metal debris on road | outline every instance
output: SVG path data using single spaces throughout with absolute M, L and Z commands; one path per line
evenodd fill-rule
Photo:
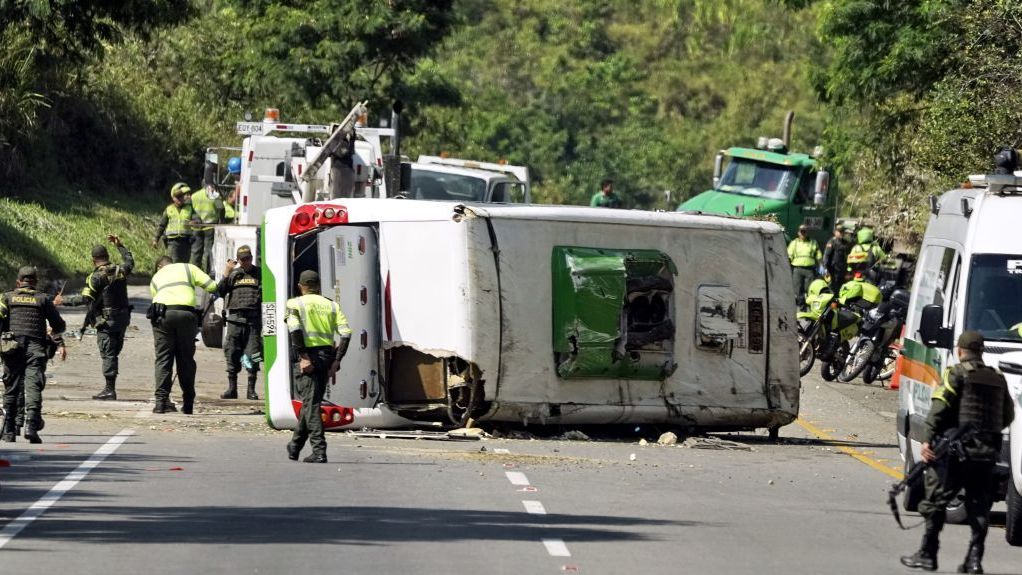
M 689 437 L 681 445 L 686 448 L 701 449 L 734 450 L 753 451 L 751 446 L 740 443 L 734 441 L 726 440 L 714 437 Z
M 459 441 L 466 440 L 475 441 L 489 436 L 479 428 L 467 429 L 463 428 L 447 432 L 415 430 L 389 430 L 385 431 L 365 429 L 357 431 L 353 430 L 346 431 L 349 436 L 357 437 L 388 439 L 414 439 L 444 441 Z M 477 431 L 479 433 L 465 433 Z
M 589 436 L 582 432 L 577 430 L 570 430 L 553 439 L 565 440 L 586 441 L 590 441 L 591 439 Z
M 673 445 L 677 444 L 678 440 L 677 434 L 670 432 L 664 432 L 658 439 L 657 443 L 661 445 Z

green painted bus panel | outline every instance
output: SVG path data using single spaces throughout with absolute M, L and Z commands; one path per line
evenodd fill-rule
M 552 316 L 553 330 L 553 350 L 557 359 L 557 374 L 563 378 L 613 378 L 662 380 L 673 372 L 672 351 L 646 351 L 621 354 L 620 349 L 625 321 L 626 293 L 629 279 L 677 273 L 677 268 L 668 256 L 656 250 L 623 250 L 558 246 L 552 252 L 553 304 Z
M 260 266 L 262 275 L 261 279 L 262 299 L 264 311 L 264 321 L 277 319 L 275 314 L 270 318 L 266 313 L 267 303 L 273 304 L 274 313 L 284 313 L 284 309 L 276 300 L 276 279 L 269 266 L 265 264 L 266 252 L 266 230 L 264 221 L 260 228 L 258 252 L 264 264 Z M 274 365 L 277 358 L 277 335 L 263 335 L 262 341 L 263 347 L 264 374 L 268 374 Z M 264 408 L 267 423 L 270 427 L 274 427 L 270 414 L 269 397 L 268 386 L 263 392 Z M 263 328 L 264 334 L 267 328 L 264 324 Z

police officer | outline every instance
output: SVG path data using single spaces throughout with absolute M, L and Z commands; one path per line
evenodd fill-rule
M 208 185 L 191 195 L 191 204 L 193 211 L 191 226 L 192 233 L 191 260 L 192 264 L 207 272 L 211 269 L 211 263 L 212 246 L 214 238 L 214 225 L 224 222 L 225 207 L 223 201 L 212 185 Z
M 26 266 L 19 269 L 16 289 L 0 295 L 0 322 L 5 332 L 9 331 L 13 337 L 3 357 L 8 370 L 8 376 L 5 382 L 4 407 L 5 415 L 0 439 L 7 442 L 15 441 L 15 420 L 19 396 L 24 392 L 25 400 L 25 428 L 24 437 L 34 444 L 43 443 L 37 432 L 42 429 L 42 393 L 45 386 L 45 369 L 49 356 L 47 346 L 50 339 L 56 346 L 56 354 L 62 360 L 66 360 L 66 352 L 61 335 L 67 326 L 50 298 L 45 294 L 36 290 L 37 270 L 32 266 Z M 52 333 L 47 337 L 47 322 Z
M 227 331 L 224 349 L 227 367 L 228 383 L 227 389 L 220 397 L 224 399 L 237 399 L 237 378 L 243 364 L 248 373 L 247 399 L 259 400 L 255 390 L 261 352 L 261 273 L 259 268 L 253 264 L 253 255 L 251 249 L 247 244 L 237 248 L 236 254 L 237 260 L 229 260 L 217 288 L 217 293 L 226 299 L 225 308 Z M 247 362 L 243 362 L 243 358 L 247 358 Z
M 300 274 L 298 287 L 302 296 L 289 299 L 286 305 L 286 319 L 293 355 L 298 360 L 293 365 L 296 390 L 302 401 L 302 405 L 297 425 L 286 447 L 289 459 L 297 460 L 307 438 L 312 446 L 312 454 L 305 458 L 303 462 L 327 463 L 326 444 L 320 410 L 328 379 L 336 373 L 349 344 L 351 332 L 346 319 L 338 304 L 320 295 L 320 279 L 318 273 L 307 269 Z M 341 337 L 338 347 L 333 345 L 335 333 Z
M 170 256 L 163 256 L 157 261 L 156 272 L 151 280 L 150 289 L 153 300 L 148 316 L 153 326 L 155 353 L 155 405 L 152 413 L 161 413 L 178 411 L 170 399 L 173 367 L 176 363 L 178 381 L 182 391 L 182 413 L 192 414 L 195 392 L 194 384 L 196 369 L 194 357 L 199 315 L 196 306 L 196 286 L 214 295 L 217 285 L 206 273 L 190 263 L 172 263 Z
M 829 276 L 831 290 L 836 294 L 840 289 L 841 285 L 845 282 L 847 267 L 847 259 L 849 248 L 848 244 L 844 241 L 844 229 L 839 226 L 835 228 L 833 237 L 827 243 L 824 249 L 823 258 L 821 263 L 823 268 Z
M 931 447 L 933 439 L 955 427 L 971 426 L 963 441 L 964 462 L 952 456 L 943 461 L 939 471 L 933 467 L 927 469 L 924 477 L 925 496 L 918 509 L 925 519 L 925 530 L 920 548 L 915 554 L 900 558 L 905 567 L 936 571 L 940 532 L 945 522 L 946 506 L 961 489 L 965 489 L 965 506 L 971 531 L 969 546 L 965 561 L 958 568 L 959 573 L 984 573 L 981 564 L 988 527 L 994 468 L 1001 452 L 1002 430 L 1013 418 L 1013 406 L 1004 377 L 996 370 L 983 363 L 984 338 L 979 332 L 965 330 L 957 340 L 957 353 L 960 363 L 945 371 L 942 385 L 933 393 L 930 411 L 926 421 L 921 453 L 924 461 L 935 464 L 935 454 Z
M 847 272 L 861 272 L 874 282 L 879 275 L 877 267 L 888 256 L 875 240 L 873 228 L 863 227 L 856 234 L 857 243 L 849 250 L 847 258 Z
M 808 237 L 808 227 L 803 223 L 798 229 L 798 236 L 788 244 L 787 252 L 792 266 L 797 301 L 800 306 L 805 300 L 805 296 L 809 285 L 815 277 L 815 271 L 822 257 L 820 250 L 816 241 Z
M 194 211 L 188 200 L 191 190 L 187 184 L 178 182 L 171 189 L 171 195 L 172 203 L 166 207 L 162 215 L 155 237 L 152 242 L 152 248 L 156 247 L 161 237 L 165 237 L 168 253 L 173 263 L 188 262 L 190 257 L 191 245 L 191 231 L 190 226 L 194 215 Z
M 56 305 L 73 306 L 87 305 L 90 309 L 84 327 L 95 326 L 98 347 L 102 362 L 102 368 L 106 387 L 92 398 L 102 400 L 116 400 L 116 381 L 118 373 L 118 357 L 122 349 L 126 330 L 130 322 L 131 312 L 127 292 L 127 279 L 134 267 L 133 256 L 116 235 L 110 235 L 106 237 L 118 250 L 124 262 L 120 265 L 111 264 L 107 247 L 100 245 L 94 246 L 91 253 L 94 269 L 86 279 L 86 284 L 81 293 L 66 297 L 59 295 L 53 300 Z

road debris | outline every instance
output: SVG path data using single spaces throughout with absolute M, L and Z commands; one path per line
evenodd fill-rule
M 561 440 L 586 441 L 591 441 L 591 438 L 583 432 L 576 430 L 570 430 L 555 438 Z
M 733 441 L 721 439 L 716 437 L 689 437 L 681 445 L 686 448 L 701 449 L 734 450 L 749 451 L 753 451 L 753 447 Z
M 671 432 L 665 432 L 658 438 L 657 443 L 660 445 L 675 445 L 678 441 L 678 437 L 675 433 Z

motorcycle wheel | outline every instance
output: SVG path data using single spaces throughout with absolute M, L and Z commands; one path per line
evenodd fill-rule
M 798 339 L 800 366 L 800 377 L 804 376 L 809 373 L 813 366 L 816 358 L 815 348 L 812 341 L 802 329 L 799 329 Z
M 872 340 L 865 339 L 858 344 L 855 354 L 850 357 L 838 378 L 842 382 L 849 382 L 853 380 L 871 364 L 870 360 L 876 347 Z
M 871 384 L 877 380 L 877 375 L 879 372 L 879 368 L 875 363 L 870 362 L 867 366 L 862 373 L 862 378 L 865 384 Z
M 832 361 L 828 362 L 822 363 L 820 373 L 822 378 L 826 381 L 831 382 L 835 380 L 844 368 L 848 355 L 848 347 L 847 343 L 843 342 L 835 353 Z

